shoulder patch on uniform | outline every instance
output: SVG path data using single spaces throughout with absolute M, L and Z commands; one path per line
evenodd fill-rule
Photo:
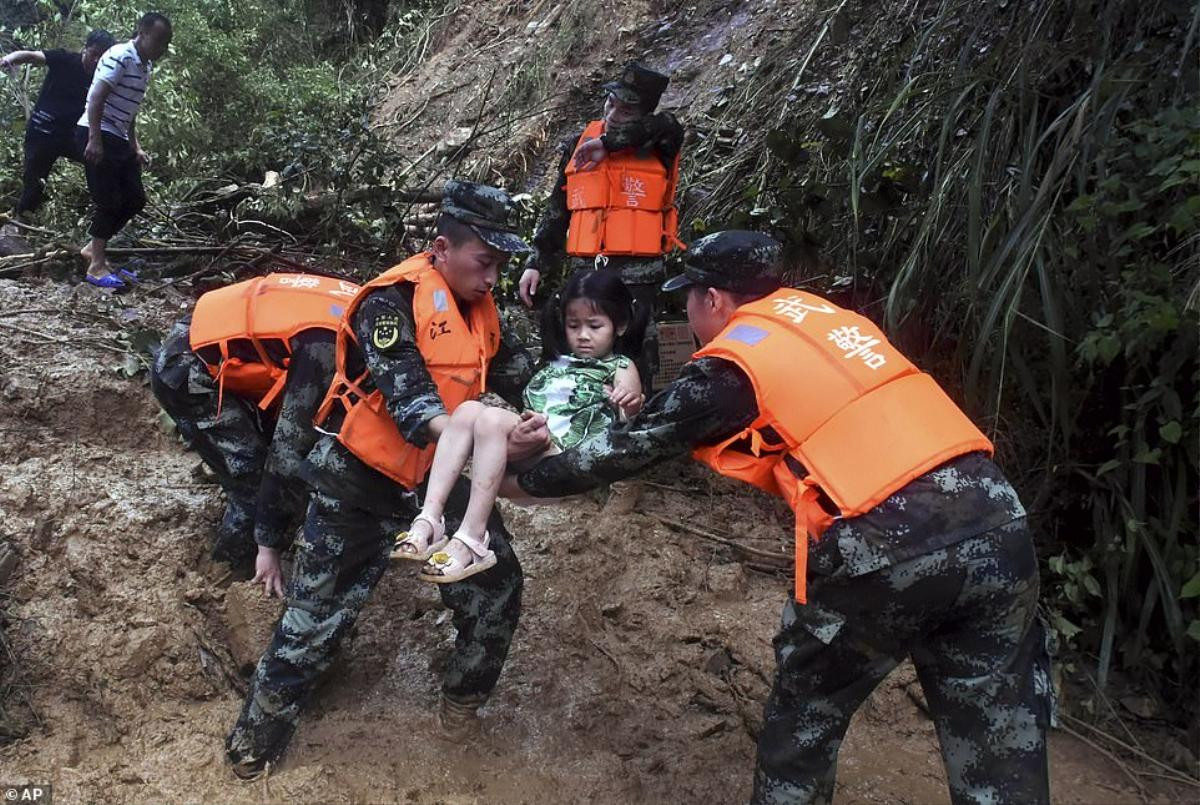
M 393 346 L 398 342 L 400 333 L 399 317 L 394 315 L 382 315 L 375 320 L 372 332 L 372 342 L 376 349 L 385 350 Z
M 448 299 L 445 290 L 437 289 L 433 293 L 433 303 L 435 311 L 440 312 L 446 312 L 448 309 Z
M 756 345 L 763 340 L 769 335 L 768 331 L 751 325 L 743 324 L 739 324 L 726 333 L 725 338 L 732 340 L 741 342 L 751 346 Z

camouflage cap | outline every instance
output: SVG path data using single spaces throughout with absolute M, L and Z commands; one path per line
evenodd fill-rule
M 525 253 L 533 251 L 527 242 L 518 236 L 515 221 L 517 214 L 515 203 L 507 193 L 495 187 L 462 180 L 450 180 L 445 183 L 441 211 L 468 226 L 487 244 L 505 253 Z
M 623 70 L 620 78 L 602 85 L 604 89 L 624 103 L 638 104 L 646 112 L 654 111 L 669 82 L 668 76 L 657 72 L 637 62 L 630 62 Z
M 684 273 L 667 280 L 662 287 L 662 291 L 672 291 L 695 285 L 718 288 L 738 293 L 768 293 L 782 286 L 781 244 L 770 236 L 757 232 L 741 230 L 729 230 L 708 235 L 693 242 L 684 254 Z

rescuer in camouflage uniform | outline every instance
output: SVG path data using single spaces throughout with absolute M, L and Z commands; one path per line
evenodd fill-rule
M 302 474 L 314 489 L 302 535 L 296 541 L 296 566 L 287 592 L 289 604 L 255 672 L 242 712 L 228 739 L 227 753 L 237 775 L 250 778 L 281 756 L 298 721 L 301 708 L 385 570 L 396 533 L 405 530 L 420 510 L 418 490 L 408 490 L 364 463 L 330 434 L 321 437 L 309 455 Z M 461 735 L 473 729 L 475 715 L 498 681 L 520 614 L 523 574 L 497 509 L 487 523 L 497 563 L 491 571 L 454 584 L 438 585 L 444 602 L 452 611 L 458 638 L 444 675 L 441 720 L 448 733 Z M 365 391 L 375 387 L 383 393 L 387 409 L 405 440 L 419 448 L 433 441 L 432 422 L 445 422 L 447 412 L 415 341 L 412 285 L 403 283 L 371 290 L 350 317 L 358 344 L 348 357 L 349 377 L 369 370 Z M 438 229 L 440 238 L 469 225 L 467 236 L 482 240 L 500 260 L 528 248 L 509 224 L 516 212 L 509 196 L 494 188 L 454 180 L 447 183 Z M 488 366 L 486 387 L 519 408 L 522 389 L 533 372 L 534 360 L 502 329 L 500 348 Z M 534 418 L 510 437 L 510 455 L 539 453 L 550 444 L 543 418 Z M 447 527 L 457 530 L 469 494 L 468 482 L 461 479 L 446 507 Z M 339 414 L 320 427 L 334 433 L 341 427 Z
M 302 516 L 308 490 L 300 475 L 301 462 L 318 437 L 311 423 L 334 374 L 334 333 L 326 328 L 308 328 L 291 339 L 287 381 L 276 413 L 262 412 L 255 404 L 228 391 L 222 397 L 215 379 L 190 344 L 190 315 L 173 326 L 164 341 L 150 373 L 151 388 L 163 408 L 172 418 L 182 436 L 216 475 L 226 495 L 226 509 L 213 543 L 212 559 L 227 562 L 241 575 L 254 566 L 256 554 L 273 563 L 271 579 L 278 577 L 278 554 L 290 545 L 292 524 Z M 281 362 L 289 356 L 276 344 L 265 345 L 272 358 Z M 252 349 L 240 358 L 257 360 Z
M 937 727 L 954 802 L 1048 803 L 1046 730 L 1054 709 L 1043 626 L 1036 615 L 1039 570 L 1023 507 L 999 468 L 982 452 L 964 454 L 919 477 L 864 515 L 840 520 L 809 544 L 807 605 L 788 600 L 775 643 L 777 670 L 759 740 L 753 802 L 764 804 L 829 802 L 833 796 L 838 749 L 853 713 L 890 670 L 911 655 Z M 562 497 L 625 478 L 665 459 L 688 455 L 696 446 L 715 445 L 743 431 L 759 414 L 750 378 L 733 362 L 705 355 L 685 365 L 679 378 L 653 397 L 630 422 L 539 463 L 516 479 L 530 497 Z M 701 294 L 713 287 L 733 292 L 780 276 L 778 244 L 761 234 L 729 232 L 701 238 L 685 254 L 686 273 L 665 284 L 664 290 L 695 286 Z M 736 304 L 765 295 L 761 290 Z M 696 294 L 689 294 L 689 318 Z
M 616 256 L 606 258 L 576 257 L 566 255 L 567 233 L 571 215 L 567 205 L 566 171 L 583 129 L 562 140 L 555 183 L 533 237 L 534 252 L 528 259 L 519 284 L 521 297 L 527 306 L 531 306 L 543 273 L 561 270 L 560 276 L 569 276 L 580 269 L 603 267 L 617 270 L 638 304 L 648 306 L 649 318 L 642 354 L 636 362 L 645 390 L 650 391 L 659 363 L 658 331 L 655 325 L 659 287 L 666 277 L 664 258 Z M 616 105 L 619 116 L 606 115 L 606 131 L 599 139 L 604 148 L 600 155 L 630 149 L 653 150 L 669 171 L 680 151 L 684 138 L 684 129 L 672 113 L 654 111 L 669 81 L 668 77 L 634 62 L 626 67 L 621 78 L 604 85 L 609 108 Z

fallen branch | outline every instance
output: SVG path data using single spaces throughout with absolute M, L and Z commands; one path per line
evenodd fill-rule
M 1119 770 L 1131 781 L 1143 801 L 1147 799 L 1145 787 L 1134 772 L 1114 754 L 1095 742 L 1078 732 L 1063 724 L 1061 729 L 1105 756 L 1114 763 Z
M 736 552 L 746 557 L 765 561 L 782 568 L 791 566 L 792 559 L 789 555 L 764 551 L 749 547 L 732 540 L 710 533 L 685 523 L 657 515 L 650 515 L 653 519 L 669 527 L 687 532 L 705 539 L 730 547 Z
M 1060 713 L 1060 718 L 1082 727 L 1109 741 L 1143 761 L 1167 773 L 1153 775 L 1172 780 L 1178 783 L 1194 787 L 1200 788 L 1200 779 L 1194 777 L 1156 759 L 1140 749 L 1130 745 L 1118 738 L 1082 720 L 1068 714 Z M 1071 730 L 1071 734 L 1078 734 Z

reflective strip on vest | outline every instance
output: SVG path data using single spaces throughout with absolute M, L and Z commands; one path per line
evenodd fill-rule
M 683 247 L 677 236 L 677 214 L 673 203 L 679 172 L 679 158 L 677 154 L 670 172 L 654 153 L 639 155 L 636 149 L 626 149 L 608 155 L 596 168 L 580 172 L 575 166 L 573 154 L 567 165 L 565 191 L 570 212 L 566 248 L 567 253 L 574 256 L 661 256 L 675 246 Z M 585 129 L 576 145 L 575 152 L 585 140 L 599 137 L 604 131 L 603 121 L 593 121 Z
M 363 299 L 374 290 L 406 282 L 414 285 L 413 308 L 417 346 L 447 411 L 452 413 L 462 402 L 479 397 L 485 389 L 486 369 L 500 346 L 499 314 L 490 295 L 469 309 L 469 326 L 441 273 L 434 268 L 430 254 L 422 252 L 368 282 L 348 306 L 338 330 L 334 379 L 314 421 L 320 428 L 338 403 L 346 413 L 336 438 L 360 460 L 410 490 L 424 479 L 433 460 L 434 444 L 419 449 L 405 440 L 388 410 L 384 396 L 379 390 L 365 391 L 366 371 L 352 379 L 347 372 L 347 362 L 352 350 L 360 350 L 352 324 L 353 316 Z
M 787 500 L 796 515 L 796 599 L 804 602 L 808 536 L 816 538 L 836 519 L 861 516 L 918 477 L 957 456 L 973 451 L 993 452 L 993 446 L 931 377 L 922 372 L 888 342 L 880 329 L 868 319 L 806 292 L 785 288 L 739 308 L 721 333 L 694 356 L 716 356 L 736 363 L 752 381 L 760 414 L 747 430 L 721 444 L 695 450 L 694 457 L 724 475 L 742 480 Z M 788 456 L 808 474 L 792 472 L 785 460 Z M 830 501 L 837 512 L 825 511 L 821 499 Z M 779 435 L 772 444 L 763 431 Z
M 263 342 L 277 341 L 290 351 L 290 339 L 304 330 L 314 328 L 336 331 L 346 304 L 359 292 L 359 285 L 318 275 L 276 273 L 237 283 L 205 293 L 196 303 L 189 332 L 189 343 L 194 352 L 215 345 L 222 358 L 216 363 L 205 362 L 209 372 L 218 381 L 220 406 L 226 391 L 255 403 L 263 410 L 270 408 L 286 384 L 288 357 L 279 365 L 267 353 Z M 240 340 L 253 346 L 257 360 L 230 356 L 231 343 Z

